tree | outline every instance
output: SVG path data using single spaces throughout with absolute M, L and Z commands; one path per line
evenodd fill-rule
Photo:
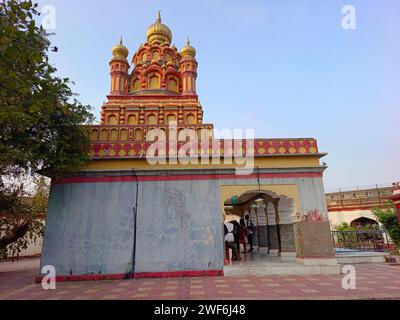
M 18 185 L 14 185 L 8 188 L 7 192 L 0 193 L 0 224 L 1 228 L 0 247 L 0 258 L 14 257 L 19 255 L 22 250 L 27 248 L 29 244 L 35 242 L 43 235 L 44 227 L 44 220 L 47 209 L 49 189 L 44 177 L 40 177 L 35 180 L 36 188 L 35 192 L 32 197 L 26 196 L 22 183 Z
M 79 169 L 87 159 L 89 141 L 83 124 L 90 123 L 93 119 L 89 106 L 83 105 L 76 99 L 76 95 L 69 89 L 72 83 L 69 79 L 55 76 L 56 69 L 49 63 L 48 53 L 51 48 L 49 39 L 50 35 L 36 22 L 40 14 L 37 10 L 38 5 L 26 0 L 0 0 L 0 173 L 0 212 L 1 216 L 0 235 L 0 254 L 11 250 L 11 253 L 18 253 L 26 244 L 26 239 L 36 237 L 43 230 L 37 215 L 44 211 L 45 193 L 41 191 L 32 198 L 27 198 L 21 184 L 6 186 L 9 178 L 37 172 L 54 177 Z
M 38 5 L 30 1 L 12 0 L 0 0 L 0 162 L 0 174 L 17 174 L 27 170 L 34 172 L 40 169 L 43 173 L 54 176 L 76 169 L 83 165 L 87 159 L 88 139 L 83 124 L 93 120 L 93 116 L 90 112 L 90 107 L 83 105 L 77 101 L 69 86 L 72 82 L 67 78 L 62 79 L 54 75 L 56 69 L 49 64 L 48 52 L 50 48 L 49 34 L 41 27 L 37 25 L 35 20 L 40 14 L 36 9 Z
M 384 226 L 393 242 L 400 249 L 400 226 L 396 212 L 396 207 L 392 201 L 388 201 L 387 206 L 383 208 L 375 208 L 371 210 L 373 214 L 382 225 Z

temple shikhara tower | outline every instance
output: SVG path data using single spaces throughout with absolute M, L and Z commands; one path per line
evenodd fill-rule
M 172 42 L 173 34 L 158 15 L 155 22 L 148 27 L 145 41 L 131 54 L 121 39 L 112 49 L 109 79 L 104 74 L 104 81 L 110 81 L 110 92 L 98 94 L 108 96 L 102 107 L 100 125 L 86 126 L 90 140 L 89 161 L 78 171 L 52 180 L 41 264 L 54 266 L 59 280 L 90 279 L 111 279 L 127 277 L 204 276 L 221 276 L 230 272 L 224 265 L 225 256 L 223 223 L 249 214 L 256 228 L 253 242 L 257 252 L 306 268 L 310 273 L 338 273 L 339 269 L 333 251 L 322 178 L 326 167 L 320 164 L 320 159 L 327 154 L 319 152 L 315 138 L 220 140 L 214 139 L 214 126 L 203 122 L 203 108 L 200 104 L 197 91 L 198 65 L 196 50 L 188 39 L 180 51 Z M 166 161 L 153 161 L 161 156 Z M 243 173 L 240 169 L 250 169 Z
M 102 106 L 101 125 L 126 125 L 135 126 L 126 131 L 115 131 L 106 132 L 93 130 L 91 134 L 94 139 L 98 137 L 101 141 L 114 140 L 128 140 L 143 141 L 148 140 L 152 129 L 155 133 L 157 129 L 165 133 L 169 139 L 167 127 L 172 123 L 176 123 L 180 141 L 186 141 L 185 129 L 193 130 L 200 136 L 205 128 L 211 134 L 212 125 L 203 124 L 203 111 L 198 99 L 196 88 L 197 71 L 196 50 L 190 44 L 189 39 L 180 52 L 172 43 L 172 34 L 169 28 L 163 24 L 159 13 L 156 22 L 147 29 L 147 41 L 139 46 L 132 59 L 132 69 L 128 61 L 129 51 L 121 42 L 112 49 L 113 56 L 110 62 L 111 85 L 107 103 Z M 123 150 L 119 152 L 122 156 L 127 154 L 134 155 L 135 150 Z

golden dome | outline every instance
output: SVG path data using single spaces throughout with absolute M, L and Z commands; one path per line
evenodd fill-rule
M 186 46 L 183 47 L 181 51 L 182 58 L 188 55 L 194 58 L 196 55 L 196 49 L 190 45 L 190 41 L 189 38 L 188 38 Z
M 129 50 L 122 44 L 122 36 L 119 44 L 113 47 L 112 52 L 114 57 L 122 57 L 127 58 L 129 54 Z
M 161 17 L 160 12 L 159 10 L 158 15 L 156 22 L 149 27 L 147 31 L 147 40 L 150 44 L 151 43 L 155 41 L 159 41 L 161 43 L 167 42 L 169 44 L 171 43 L 172 37 L 172 33 L 170 29 L 165 25 L 161 23 Z

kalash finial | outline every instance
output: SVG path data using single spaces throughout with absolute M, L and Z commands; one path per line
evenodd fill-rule
M 190 40 L 188 36 L 186 47 L 185 45 L 181 51 L 181 55 L 184 57 L 185 56 L 190 56 L 194 58 L 196 56 L 196 52 L 195 48 L 190 45 Z
M 129 55 L 129 51 L 128 50 L 123 44 L 122 35 L 120 38 L 119 44 L 115 45 L 112 50 L 113 54 L 114 57 L 121 56 L 125 58 Z
M 161 21 L 161 11 L 158 11 L 157 19 L 155 23 L 148 27 L 146 35 L 147 39 L 147 41 L 151 44 L 155 43 L 153 42 L 158 42 L 161 44 L 167 43 L 170 44 L 172 39 L 172 33 L 170 29 L 164 24 Z

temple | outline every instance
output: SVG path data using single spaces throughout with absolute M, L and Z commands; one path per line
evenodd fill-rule
M 215 139 L 213 124 L 203 123 L 203 110 L 198 98 L 196 85 L 198 66 L 195 49 L 188 40 L 180 51 L 172 43 L 172 32 L 162 21 L 159 13 L 156 21 L 148 28 L 145 43 L 140 45 L 129 62 L 129 52 L 121 40 L 112 50 L 110 65 L 110 91 L 101 109 L 101 124 L 87 127 L 90 140 L 89 160 L 81 170 L 52 180 L 41 265 L 54 265 L 59 279 L 142 277 L 185 276 L 223 276 L 225 257 L 223 224 L 227 220 L 250 215 L 256 227 L 254 245 L 257 250 L 285 261 L 291 261 L 304 265 L 317 266 L 321 272 L 338 273 L 339 269 L 333 251 L 323 184 L 323 173 L 326 168 L 319 160 L 327 154 L 319 152 L 315 138 L 273 139 Z

